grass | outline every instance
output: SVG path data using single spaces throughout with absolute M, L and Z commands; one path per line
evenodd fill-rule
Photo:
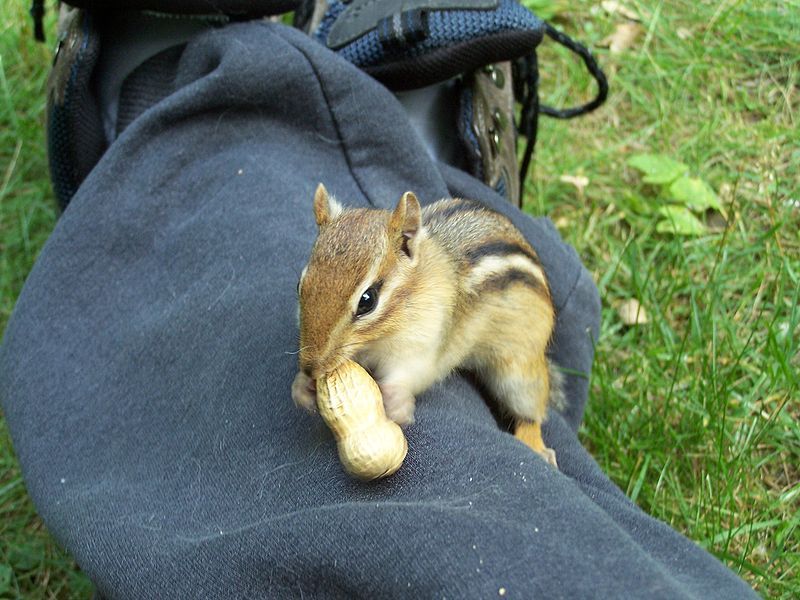
M 48 179 L 43 127 L 45 101 L 44 88 L 48 67 L 51 61 L 50 48 L 33 43 L 23 3 L 16 2 L 4 5 L 0 26 L 0 333 L 4 330 L 16 298 L 37 254 L 55 224 L 57 213 Z M 13 597 L 23 598 L 88 597 L 91 593 L 91 586 L 78 570 L 73 560 L 55 545 L 38 517 L 26 493 L 5 422 L 0 417 L 0 598 Z
M 598 283 L 604 302 L 602 331 L 597 343 L 590 402 L 580 436 L 604 469 L 635 502 L 720 557 L 766 597 L 800 597 L 800 390 L 800 143 L 798 134 L 800 15 L 786 3 L 772 2 L 630 0 L 626 5 L 642 17 L 642 32 L 630 47 L 615 55 L 599 44 L 625 20 L 619 13 L 609 14 L 594 1 L 551 2 L 556 25 L 594 48 L 612 82 L 609 100 L 599 112 L 570 122 L 542 120 L 534 173 L 525 194 L 528 211 L 551 216 L 566 239 L 575 246 Z M 50 48 L 33 43 L 23 1 L 13 0 L 0 17 L 0 330 L 4 328 L 24 279 L 57 218 L 48 179 L 43 139 L 44 82 L 50 63 Z M 50 538 L 28 499 L 4 421 L 0 421 L 0 597 L 88 597 L 91 587 L 72 561 Z M 635 152 L 663 153 L 681 161 L 719 193 L 728 215 L 726 226 L 702 236 L 684 237 L 656 232 L 652 211 L 663 201 L 662 189 L 646 185 L 626 161 Z M 577 61 L 547 43 L 540 53 L 543 95 L 550 105 L 572 104 L 592 94 L 592 84 Z M 620 302 L 636 298 L 650 315 L 647 325 L 625 326 L 616 312 Z M 561 175 L 584 175 L 590 183 L 582 190 L 560 180 Z
M 642 35 L 623 53 L 599 52 L 613 90 L 605 108 L 574 122 L 542 121 L 535 175 L 526 197 L 530 211 L 551 215 L 568 241 L 574 245 L 597 280 L 604 303 L 602 330 L 597 344 L 590 402 L 580 436 L 604 469 L 645 511 L 667 522 L 721 558 L 766 597 L 799 597 L 800 593 L 800 413 L 798 384 L 800 361 L 800 145 L 798 133 L 800 17 L 777 3 L 645 1 L 626 4 L 642 16 Z M 699 237 L 670 236 L 655 232 L 653 215 L 641 210 L 642 205 L 655 207 L 664 201 L 661 189 L 645 185 L 626 161 L 635 152 L 663 153 L 683 162 L 717 190 L 729 216 L 724 230 Z M 577 63 L 558 51 L 542 51 L 544 87 L 549 102 L 564 104 L 591 93 L 591 84 Z M 599 10 L 585 1 L 557 18 L 558 25 L 591 45 L 599 43 L 625 19 Z M 650 316 L 649 324 L 627 327 L 615 309 L 631 297 L 638 300 Z M 560 181 L 561 174 L 585 175 L 590 182 L 582 192 Z

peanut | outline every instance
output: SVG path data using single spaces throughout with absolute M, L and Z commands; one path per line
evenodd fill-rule
M 347 472 L 360 479 L 371 480 L 391 475 L 399 469 L 407 453 L 407 441 L 400 427 L 386 417 L 380 390 L 370 375 L 359 365 L 352 361 L 346 361 L 337 369 L 318 378 L 316 383 L 317 391 L 317 403 L 320 414 L 332 432 L 336 440 L 341 463 Z

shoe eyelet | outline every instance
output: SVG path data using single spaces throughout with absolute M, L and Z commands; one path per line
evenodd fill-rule
M 492 81 L 495 86 L 500 89 L 504 88 L 505 81 L 505 77 L 503 71 L 494 67 L 493 65 L 486 65 L 483 69 L 484 73 L 488 75 Z
M 500 148 L 501 137 L 500 132 L 493 128 L 490 128 L 488 131 L 491 149 L 492 153 L 495 157 L 499 154 Z
M 501 112 L 499 108 L 494 108 L 492 115 L 493 123 L 496 130 L 500 131 L 504 131 L 506 128 L 506 120 L 505 115 Z

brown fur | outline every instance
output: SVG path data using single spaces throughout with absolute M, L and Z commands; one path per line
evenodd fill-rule
M 473 202 L 455 199 L 439 201 L 422 209 L 413 193 L 405 193 L 393 211 L 366 209 L 344 209 L 320 186 L 315 194 L 314 213 L 320 230 L 300 284 L 300 370 L 292 391 L 297 404 L 313 406 L 313 379 L 337 367 L 344 358 L 352 358 L 368 369 L 381 387 L 388 415 L 401 424 L 413 421 L 414 397 L 458 367 L 474 370 L 503 407 L 520 422 L 539 425 L 546 419 L 551 390 L 550 368 L 545 353 L 556 320 L 547 281 L 532 247 L 508 219 Z M 377 305 L 371 313 L 355 316 L 360 297 L 369 287 L 379 285 Z M 537 449 L 544 456 L 554 463 L 554 454 Z

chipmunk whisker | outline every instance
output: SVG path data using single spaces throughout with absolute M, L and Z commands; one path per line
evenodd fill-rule
M 286 355 L 296 355 L 303 351 L 304 350 L 310 347 L 311 346 L 304 346 L 295 351 L 284 351 L 285 356 Z

